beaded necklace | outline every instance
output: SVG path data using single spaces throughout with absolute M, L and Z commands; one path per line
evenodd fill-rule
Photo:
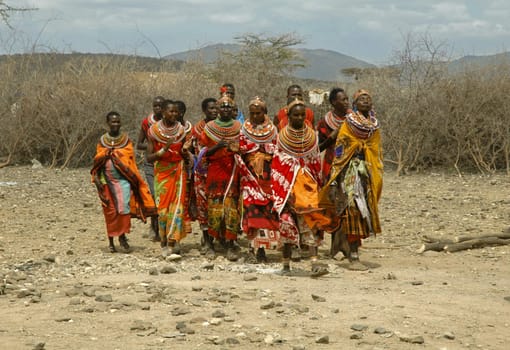
M 148 118 L 148 121 L 149 127 L 158 122 L 160 120 L 156 120 L 155 115 L 154 113 L 151 113 Z
M 379 127 L 379 122 L 375 115 L 375 111 L 370 111 L 369 118 L 366 118 L 362 113 L 358 112 L 353 112 L 348 115 L 346 120 L 348 125 L 350 129 L 356 136 L 360 138 L 365 139 L 371 136 Z
M 334 113 L 334 111 L 329 111 L 325 116 L 324 120 L 328 126 L 329 127 L 333 130 L 337 130 L 342 124 L 345 120 L 347 116 L 339 116 Z
M 241 127 L 241 123 L 236 120 L 222 121 L 218 118 L 207 123 L 204 128 L 204 131 L 209 138 L 215 142 L 218 142 L 222 140 L 229 141 L 237 140 Z
M 168 127 L 161 119 L 149 129 L 150 135 L 158 142 L 162 143 L 166 143 L 170 140 L 173 140 L 173 143 L 177 143 L 183 140 L 186 134 L 185 129 L 180 122 L 175 122 L 173 126 Z
M 278 141 L 278 145 L 284 152 L 296 157 L 304 157 L 308 155 L 314 151 L 316 147 L 318 140 L 315 131 L 306 125 L 300 129 L 295 129 L 288 125 L 280 131 Z
M 251 141 L 257 144 L 264 144 L 272 141 L 277 135 L 277 131 L 275 127 L 272 123 L 267 115 L 265 115 L 265 119 L 262 124 L 254 125 L 248 120 L 244 122 L 242 129 L 243 134 Z
M 186 134 L 187 134 L 191 131 L 193 127 L 191 123 L 189 121 L 185 121 L 184 129 L 185 133 Z
M 120 148 L 125 147 L 129 139 L 127 133 L 122 133 L 119 135 L 114 137 L 109 134 L 110 133 L 106 133 L 100 137 L 100 142 L 104 147 L 109 148 Z

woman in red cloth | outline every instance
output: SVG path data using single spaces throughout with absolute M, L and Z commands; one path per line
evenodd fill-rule
M 239 198 L 239 177 L 234 155 L 239 152 L 239 135 L 241 127 L 241 123 L 233 118 L 234 101 L 226 95 L 217 101 L 220 117 L 207 123 L 201 136 L 200 143 L 207 148 L 205 152 L 208 164 L 206 183 L 208 199 L 208 238 L 206 242 L 208 249 L 206 254 L 210 259 L 214 257 L 213 239 L 225 241 L 227 249 L 226 258 L 231 261 L 237 261 L 239 248 L 236 243 L 239 227 L 240 217 L 238 204 Z
M 130 248 L 125 235 L 130 232 L 131 222 L 131 217 L 137 217 L 145 222 L 147 216 L 157 216 L 156 209 L 149 188 L 142 178 L 136 165 L 133 144 L 126 133 L 120 133 L 121 121 L 119 113 L 113 111 L 106 114 L 106 120 L 110 130 L 102 136 L 96 148 L 93 167 L 91 171 L 92 182 L 96 185 L 103 209 L 109 241 L 109 251 L 115 253 L 114 237 L 119 237 L 119 243 L 127 253 Z
M 316 277 L 328 273 L 327 269 L 317 262 L 318 247 L 322 240 L 321 229 L 330 223 L 329 219 L 320 212 L 318 195 L 321 184 L 320 155 L 317 136 L 315 131 L 305 123 L 306 113 L 304 102 L 297 99 L 289 104 L 288 111 L 289 124 L 282 129 L 278 136 L 277 149 L 272 162 L 271 182 L 274 199 L 274 209 L 280 216 L 280 238 L 283 245 L 283 268 L 282 273 L 286 274 L 290 273 L 290 262 L 292 245 L 305 245 L 309 246 L 312 265 L 312 276 Z
M 278 233 L 279 226 L 278 217 L 271 209 L 272 205 L 271 196 L 271 178 L 270 180 L 272 158 L 276 148 L 277 130 L 267 115 L 267 108 L 265 102 L 257 96 L 249 104 L 249 118 L 243 125 L 240 136 L 240 152 L 242 156 L 242 162 L 240 162 L 241 184 L 243 203 L 243 211 L 242 228 L 250 242 L 250 261 L 267 262 L 265 249 L 277 248 L 279 238 Z

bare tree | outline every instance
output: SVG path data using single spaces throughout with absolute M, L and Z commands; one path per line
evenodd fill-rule
M 12 6 L 3 0 L 0 0 L 0 17 L 1 21 L 5 23 L 7 26 L 11 27 L 9 21 L 10 15 L 14 12 L 22 12 L 36 10 L 36 8 L 18 7 Z

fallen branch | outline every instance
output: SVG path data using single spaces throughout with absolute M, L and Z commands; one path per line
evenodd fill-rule
M 420 254 L 426 251 L 435 251 L 439 252 L 443 251 L 448 252 L 455 252 L 469 249 L 482 248 L 487 246 L 510 245 L 510 234 L 506 233 L 498 234 L 484 235 L 476 237 L 457 237 L 453 240 L 448 239 L 440 240 L 435 242 L 423 244 L 416 252 Z M 430 240 L 430 237 L 426 238 Z

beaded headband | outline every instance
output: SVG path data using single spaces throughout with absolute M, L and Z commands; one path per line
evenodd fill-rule
M 299 99 L 295 99 L 287 105 L 287 108 L 288 114 L 292 108 L 298 105 L 305 106 L 305 102 Z

